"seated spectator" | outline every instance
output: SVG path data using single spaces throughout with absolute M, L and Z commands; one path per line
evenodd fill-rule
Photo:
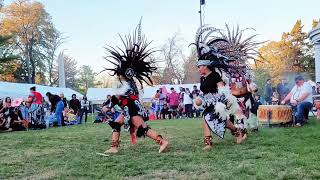
M 163 109 L 162 108 L 161 113 L 162 119 L 166 119 L 166 117 L 167 115 L 170 120 L 171 118 L 171 112 L 167 105 L 168 104 L 164 104 Z
M 0 132 L 3 131 L 12 131 L 11 127 L 10 129 L 10 124 L 8 123 L 4 117 L 4 114 L 2 113 L 0 113 Z
M 11 127 L 13 131 L 21 131 L 26 130 L 25 126 L 24 125 L 25 122 L 24 121 L 20 110 L 19 107 L 15 107 L 13 110 L 13 112 L 10 117 L 11 118 L 10 125 L 10 129 Z
M 73 109 L 65 108 L 64 113 L 64 118 L 65 124 L 69 125 L 73 125 L 77 124 L 78 118 L 77 120 L 77 115 L 75 115 Z
M 272 95 L 272 99 L 271 97 L 272 101 L 272 105 L 279 105 L 279 94 L 278 93 L 274 91 Z
M 296 84 L 290 92 L 281 103 L 281 104 L 285 104 L 289 100 L 292 107 L 293 107 L 295 119 L 296 126 L 300 126 L 304 125 L 307 121 L 308 117 L 308 114 L 310 110 L 313 106 L 312 91 L 312 87 L 307 83 L 305 83 L 304 79 L 302 76 L 298 76 L 294 79 Z

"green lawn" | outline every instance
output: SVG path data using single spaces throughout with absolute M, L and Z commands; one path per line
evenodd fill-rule
M 124 179 L 320 179 L 320 122 L 313 120 L 303 128 L 262 128 L 258 133 L 250 134 L 248 140 L 242 145 L 236 145 L 228 132 L 224 141 L 214 137 L 214 148 L 208 152 L 203 152 L 201 125 L 200 120 L 169 120 L 148 122 L 151 126 L 169 140 L 171 145 L 168 153 L 158 154 L 158 145 L 149 139 L 141 139 L 135 147 L 130 144 L 129 133 L 122 132 L 121 153 L 108 157 L 97 156 L 95 152 L 103 152 L 109 146 L 111 130 L 106 124 L 90 124 L 70 127 L 54 128 L 47 130 L 0 134 L 0 179 Z

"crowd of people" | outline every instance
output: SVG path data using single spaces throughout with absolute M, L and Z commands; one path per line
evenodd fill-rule
M 85 95 L 81 100 L 77 99 L 76 93 L 72 95 L 72 99 L 69 101 L 65 98 L 63 93 L 56 95 L 49 92 L 46 93 L 46 97 L 43 97 L 42 94 L 36 91 L 36 87 L 30 87 L 30 96 L 26 99 L 17 99 L 13 100 L 9 97 L 7 97 L 3 100 L 0 100 L 0 132 L 20 131 L 24 130 L 33 129 L 41 129 L 48 128 L 52 126 L 61 126 L 81 124 L 83 123 L 83 117 L 86 123 L 90 104 Z
M 187 118 L 200 117 L 200 109 L 196 109 L 194 105 L 194 101 L 200 94 L 201 96 L 201 92 L 196 85 L 194 85 L 192 91 L 188 88 L 180 87 L 178 92 L 173 88 L 174 87 L 170 88 L 170 93 L 164 93 L 162 89 L 157 90 L 151 102 L 152 104 L 150 110 L 150 112 L 155 114 L 155 118 L 157 119 L 178 118 L 186 117 Z

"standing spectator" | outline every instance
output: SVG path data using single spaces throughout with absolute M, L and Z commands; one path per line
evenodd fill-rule
M 156 111 L 156 115 L 157 119 L 160 119 L 161 118 L 160 115 L 166 100 L 166 96 L 163 94 L 162 89 L 161 87 L 158 91 L 157 89 L 156 98 L 157 98 Z
M 192 96 L 193 94 L 193 99 L 195 99 L 200 95 L 200 91 L 195 84 L 193 87 Z M 196 115 L 196 117 L 200 117 L 201 113 L 200 114 L 200 109 L 196 109 L 194 106 L 193 109 Z
M 43 115 L 41 110 L 42 106 L 42 101 L 43 97 L 42 97 L 41 93 L 40 93 L 36 91 L 36 87 L 31 87 L 30 89 L 29 102 L 31 103 L 31 107 L 30 107 L 29 111 L 31 114 L 30 119 L 32 122 L 32 124 L 37 124 L 37 125 L 41 124 L 41 120 L 43 119 Z
M 193 108 L 192 110 L 193 104 L 193 97 L 189 89 L 190 88 L 186 88 L 186 92 L 184 93 L 183 102 L 185 109 L 186 118 L 187 117 L 192 118 L 193 116 Z
M 65 109 L 67 107 L 68 107 L 67 99 L 66 98 L 62 92 L 60 95 L 60 97 L 62 100 L 64 104 Z
M 63 118 L 64 120 L 63 116 L 64 104 L 61 98 L 60 97 L 60 96 L 52 94 L 49 92 L 47 92 L 46 95 L 48 98 L 51 104 L 51 108 L 50 112 L 55 114 L 55 117 L 58 121 L 58 126 L 62 126 Z
M 81 104 L 79 100 L 77 98 L 75 93 L 74 95 L 73 93 L 72 98 L 69 102 L 69 106 L 71 110 L 72 108 L 74 112 L 72 112 L 76 115 L 77 113 L 78 115 L 81 108 Z
M 184 99 L 185 89 L 182 87 L 180 87 L 179 98 L 179 103 L 180 101 L 178 108 L 179 117 L 182 118 L 183 114 L 185 111 L 184 103 Z
M 319 94 L 320 94 L 320 82 L 317 82 L 316 85 L 316 93 Z
M 272 101 L 272 98 L 273 92 L 271 79 L 267 79 L 264 91 L 265 100 L 267 105 L 271 105 Z
M 277 86 L 277 91 L 279 95 L 279 101 L 281 102 L 287 95 L 288 93 L 289 95 L 290 90 L 288 86 L 288 82 L 287 84 L 286 79 L 281 79 L 281 81 Z
M 180 90 L 179 95 L 179 100 L 182 104 L 183 101 L 184 93 L 185 93 L 185 89 L 182 87 L 180 87 L 179 90 Z
M 170 108 L 171 109 L 173 118 L 177 118 L 177 111 L 179 104 L 179 95 L 175 90 L 173 87 L 169 90 L 171 90 L 171 92 L 168 97 L 168 101 Z
M 195 84 L 193 87 L 192 95 L 195 97 L 200 95 L 200 91 Z
M 89 108 L 89 101 L 87 99 L 86 95 L 84 95 L 81 101 L 81 106 L 80 121 L 80 125 L 82 122 L 82 118 L 84 114 L 85 116 L 85 124 L 87 121 L 87 116 Z
M 301 126 L 305 123 L 306 123 L 308 118 L 308 114 L 313 105 L 312 92 L 312 88 L 309 84 L 305 82 L 303 77 L 302 76 L 298 76 L 294 79 L 296 84 L 290 92 L 280 104 L 284 104 L 288 101 L 290 101 L 290 104 L 293 106 L 294 114 L 296 118 L 296 126 Z

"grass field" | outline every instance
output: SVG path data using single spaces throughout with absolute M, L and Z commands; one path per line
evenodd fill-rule
M 121 153 L 107 157 L 98 156 L 95 152 L 103 152 L 110 144 L 109 138 L 112 130 L 105 124 L 89 124 L 71 127 L 55 128 L 47 130 L 0 134 L 0 179 L 320 179 L 320 122 L 313 120 L 303 128 L 262 128 L 258 133 L 250 134 L 248 140 L 242 145 L 236 145 L 228 132 L 224 141 L 214 137 L 214 148 L 208 152 L 201 151 L 203 145 L 202 141 L 201 124 L 197 118 L 190 120 L 169 120 L 148 122 L 151 126 L 169 140 L 171 144 L 168 153 L 158 154 L 158 145 L 149 139 L 141 139 L 135 147 L 130 144 L 129 132 L 122 132 Z

